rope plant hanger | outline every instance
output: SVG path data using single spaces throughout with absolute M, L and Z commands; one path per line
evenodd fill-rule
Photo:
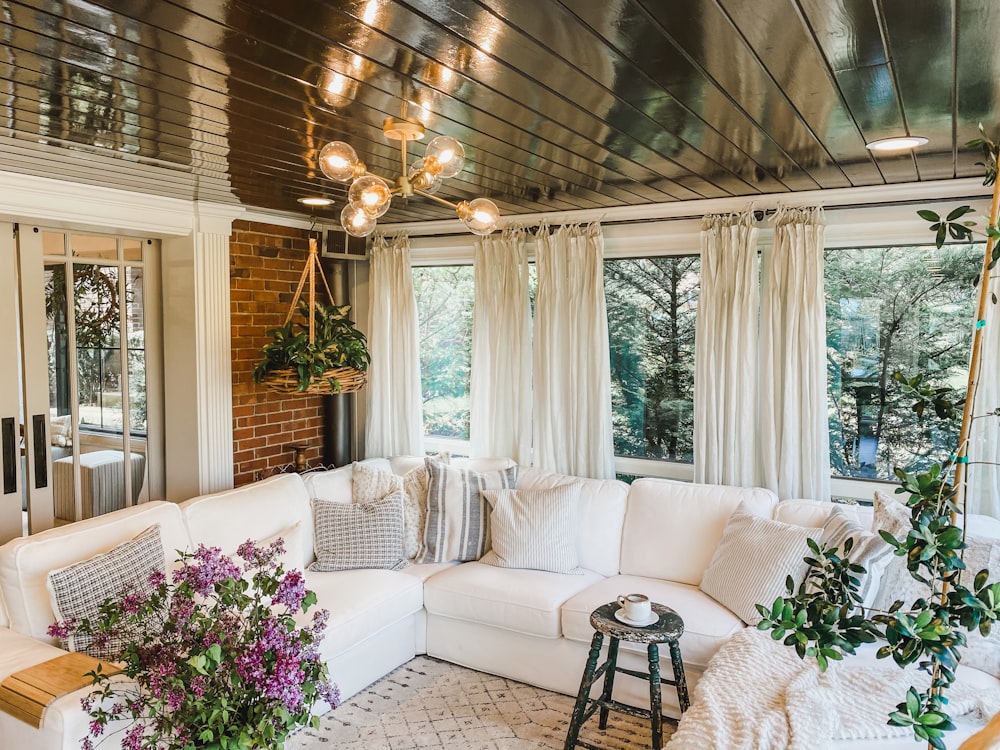
M 284 393 L 325 394 L 347 393 L 359 390 L 365 385 L 370 358 L 365 337 L 347 316 L 351 305 L 336 306 L 320 263 L 315 238 L 310 238 L 308 257 L 283 325 L 267 331 L 272 340 L 262 347 L 262 359 L 255 368 L 253 374 L 254 381 L 273 391 Z M 331 305 L 316 300 L 316 280 L 317 272 Z M 297 311 L 307 322 L 303 324 L 294 319 Z M 303 298 L 303 291 L 308 283 L 308 299 Z

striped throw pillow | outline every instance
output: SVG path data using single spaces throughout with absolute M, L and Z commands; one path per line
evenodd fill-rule
M 721 603 L 748 624 L 755 625 L 762 620 L 754 605 L 760 604 L 770 607 L 776 598 L 786 595 L 785 578 L 791 574 L 797 588 L 805 577 L 808 567 L 803 559 L 810 554 L 806 539 L 818 539 L 822 531 L 818 528 L 806 528 L 752 515 L 742 502 L 727 523 L 723 535 L 700 585 L 701 590 Z
M 122 543 L 107 552 L 49 573 L 47 583 L 53 610 L 58 621 L 93 619 L 99 616 L 102 603 L 108 598 L 120 598 L 125 592 L 149 596 L 154 592 L 148 578 L 155 572 L 166 573 L 166 563 L 159 524 L 155 524 L 132 539 Z M 74 633 L 62 643 L 68 651 L 82 651 L 98 659 L 117 660 L 125 646 L 140 635 L 137 628 L 123 623 L 119 631 L 100 645 L 94 644 L 90 635 Z
M 398 491 L 379 500 L 363 503 L 346 503 L 317 499 L 312 500 L 315 523 L 315 548 L 316 560 L 308 569 L 324 572 L 359 569 L 385 569 L 398 570 L 407 566 L 403 554 L 403 495 Z
M 490 516 L 491 548 L 481 559 L 482 563 L 504 568 L 530 569 L 562 573 L 580 573 L 578 546 L 580 484 L 573 483 L 551 489 L 539 490 L 518 490 L 514 489 L 488 490 L 481 493 L 492 509 Z
M 456 467 L 428 458 L 425 463 L 429 477 L 427 503 L 421 547 L 416 557 L 417 563 L 434 563 L 479 560 L 487 550 L 489 543 L 489 521 L 487 503 L 481 496 L 482 490 L 514 488 L 517 475 L 517 467 L 482 473 Z
M 822 527 L 821 544 L 843 551 L 844 544 L 848 538 L 853 539 L 854 545 L 848 557 L 851 561 L 864 567 L 868 573 L 860 578 L 859 594 L 862 599 L 862 606 L 866 608 L 872 607 L 878 594 L 881 581 L 893 556 L 893 549 L 877 535 L 870 532 L 848 516 L 841 508 L 834 507 Z

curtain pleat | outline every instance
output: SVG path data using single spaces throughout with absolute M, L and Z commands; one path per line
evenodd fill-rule
M 754 486 L 756 477 L 756 450 L 757 356 L 759 291 L 757 249 L 757 228 L 751 211 L 742 214 L 706 216 L 701 234 L 701 282 L 696 323 L 694 419 L 694 451 L 695 481 L 740 486 Z
M 826 354 L 826 305 L 824 289 L 824 226 L 820 209 L 782 209 L 775 218 L 775 235 L 761 312 L 760 433 L 762 483 L 783 498 L 805 498 L 828 500 L 830 496 L 830 475 Z
M 1000 370 L 1000 304 L 988 303 L 983 332 L 984 338 L 968 451 L 969 461 L 967 479 L 966 511 L 970 513 L 986 514 L 1000 519 L 1000 415 Z M 1000 279 L 995 270 L 987 280 L 995 297 L 1000 297 Z
M 532 355 L 531 313 L 529 295 L 526 231 L 511 227 L 497 237 L 489 236 L 477 240 L 474 259 L 475 300 L 473 313 L 470 435 L 472 456 L 509 456 L 522 465 L 531 465 Z
M 381 235 L 374 239 L 371 252 L 370 269 L 369 347 L 371 357 L 368 382 L 365 453 L 368 457 L 423 454 L 422 400 L 417 311 L 412 279 L 409 238 L 400 234 L 391 241 Z
M 550 234 L 544 225 L 539 232 L 536 257 L 538 281 L 535 304 L 534 339 L 534 465 L 544 469 L 583 477 L 614 478 L 611 406 L 609 343 L 603 277 L 603 236 L 598 222 L 584 228 L 572 226 L 557 228 Z

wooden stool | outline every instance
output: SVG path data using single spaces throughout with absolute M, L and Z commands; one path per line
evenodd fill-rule
M 659 619 L 644 627 L 628 625 L 616 618 L 615 614 L 620 608 L 616 601 L 597 608 L 590 616 L 590 622 L 595 631 L 577 699 L 573 711 L 564 749 L 571 750 L 576 747 L 599 750 L 596 746 L 578 739 L 583 724 L 600 708 L 599 729 L 606 730 L 609 711 L 613 710 L 633 716 L 650 719 L 653 750 L 661 750 L 662 743 L 661 683 L 675 687 L 681 712 L 688 710 L 689 702 L 683 664 L 678 641 L 684 630 L 683 620 L 673 609 L 652 602 L 652 611 Z M 634 708 L 611 698 L 617 671 L 649 682 L 650 696 L 650 710 Z M 619 643 L 623 641 L 647 644 L 649 673 L 617 667 Z M 664 643 L 669 644 L 674 680 L 661 679 L 659 668 L 659 654 L 658 645 Z M 597 665 L 605 633 L 610 637 L 607 660 L 599 667 Z M 600 698 L 590 698 L 590 692 L 593 685 L 603 675 L 605 680 Z

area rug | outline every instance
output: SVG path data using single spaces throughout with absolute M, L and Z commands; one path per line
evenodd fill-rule
M 318 750 L 325 747 L 340 750 L 407 750 L 413 748 L 442 748 L 446 750 L 525 750 L 543 748 L 562 749 L 574 703 L 574 698 L 422 656 L 403 665 L 322 718 L 320 728 L 301 730 L 286 741 L 286 750 Z M 647 721 L 612 712 L 607 731 L 600 732 L 596 715 L 584 726 L 580 739 L 608 750 L 631 750 L 650 747 L 650 729 Z M 669 737 L 675 727 L 672 722 L 664 722 L 664 738 Z

